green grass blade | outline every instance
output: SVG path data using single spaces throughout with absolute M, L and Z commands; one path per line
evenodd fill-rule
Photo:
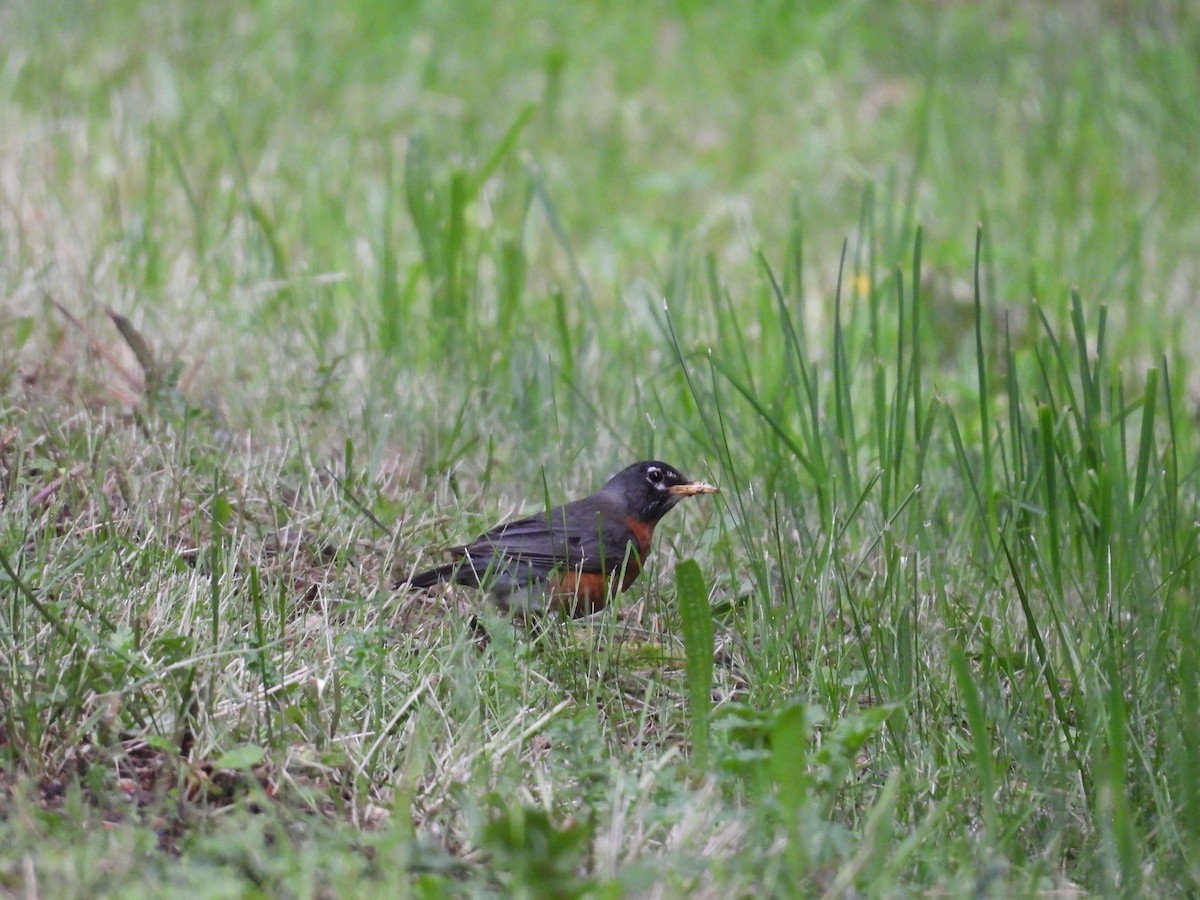
M 1064 700 L 1056 667 L 1051 658 L 1024 582 L 1006 539 L 1000 534 L 1001 548 L 1007 560 L 1030 641 L 1033 647 L 1047 691 L 1051 699 L 1056 719 L 1055 723 L 1075 769 L 1078 773 L 1081 785 L 1089 805 L 1093 802 L 1092 778 L 1079 753 L 1078 740 L 1074 732 L 1074 717 L 1069 714 Z
M 1058 466 L 1054 443 L 1055 431 L 1051 410 L 1047 405 L 1039 405 L 1038 410 L 1038 431 L 1040 439 L 1042 473 L 1048 537 L 1046 543 L 1050 556 L 1051 570 L 1056 597 L 1062 599 L 1063 593 L 1062 542 L 1059 511 L 1060 495 L 1057 485 Z
M 1152 368 L 1147 371 L 1142 403 L 1141 418 L 1141 426 L 1136 466 L 1134 497 L 1134 506 L 1139 508 L 1145 496 L 1148 476 L 1154 456 L 1154 428 L 1158 391 L 1158 369 Z
M 779 418 L 770 411 L 758 398 L 715 358 L 711 360 L 712 368 L 720 374 L 751 406 L 776 435 L 795 459 L 815 480 L 818 476 L 818 470 L 809 459 L 806 453 L 797 441 L 785 428 Z
M 981 271 L 983 233 L 981 224 L 976 231 L 973 286 L 974 326 L 979 417 L 979 425 L 981 430 L 982 494 L 985 506 L 985 526 L 990 529 L 997 526 L 991 438 L 992 418 L 990 409 L 991 401 L 988 371 L 988 356 L 986 351 L 984 333 L 984 314 L 982 302 Z
M 712 703 L 713 669 L 715 650 L 713 620 L 707 590 L 699 564 L 689 558 L 678 563 L 675 571 L 677 594 L 681 618 L 685 652 L 685 670 L 690 707 L 690 732 L 694 754 L 694 763 L 701 772 L 707 770 L 709 754 L 709 722 Z
M 997 780 L 994 765 L 994 756 L 988 723 L 980 693 L 962 647 L 955 643 L 950 650 L 950 662 L 963 704 L 974 751 L 975 767 L 979 785 L 979 797 L 982 808 L 984 823 L 990 837 L 994 839 L 999 835 L 996 801 Z

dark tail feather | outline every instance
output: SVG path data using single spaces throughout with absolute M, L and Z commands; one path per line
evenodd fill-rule
M 407 581 L 399 583 L 396 587 L 406 587 L 410 589 L 423 589 L 453 579 L 459 564 L 451 563 L 417 574 Z
M 455 561 L 417 574 L 407 581 L 395 586 L 414 590 L 428 588 L 443 582 L 450 581 L 477 587 L 479 583 L 477 575 L 468 561 Z

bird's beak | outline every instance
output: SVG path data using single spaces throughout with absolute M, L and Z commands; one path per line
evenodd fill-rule
M 719 489 L 714 485 L 705 482 L 697 481 L 681 484 L 669 486 L 666 492 L 673 495 L 688 496 L 703 494 L 711 494 L 718 493 Z

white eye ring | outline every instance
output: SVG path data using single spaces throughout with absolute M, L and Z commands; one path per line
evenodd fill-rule
M 662 470 L 656 467 L 652 467 L 647 470 L 647 478 L 653 485 L 660 486 L 664 480 L 664 474 Z

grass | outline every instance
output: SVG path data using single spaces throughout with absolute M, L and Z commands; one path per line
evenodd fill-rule
M 0 890 L 17 894 L 416 895 L 1167 895 L 1197 890 L 1200 823 L 1196 472 L 1195 348 L 1189 302 L 1196 289 L 1197 16 L 1188 5 L 1040 4 L 760 4 L 747 11 L 693 5 L 421 4 L 108 4 L 102 12 L 58 0 L 0 9 Z M 651 566 L 615 610 L 530 637 L 506 626 L 469 590 L 433 596 L 391 591 L 389 584 L 502 518 L 588 492 L 624 463 L 650 456 L 722 485 L 663 522 Z M 481 652 L 467 623 L 477 613 L 494 637 Z

